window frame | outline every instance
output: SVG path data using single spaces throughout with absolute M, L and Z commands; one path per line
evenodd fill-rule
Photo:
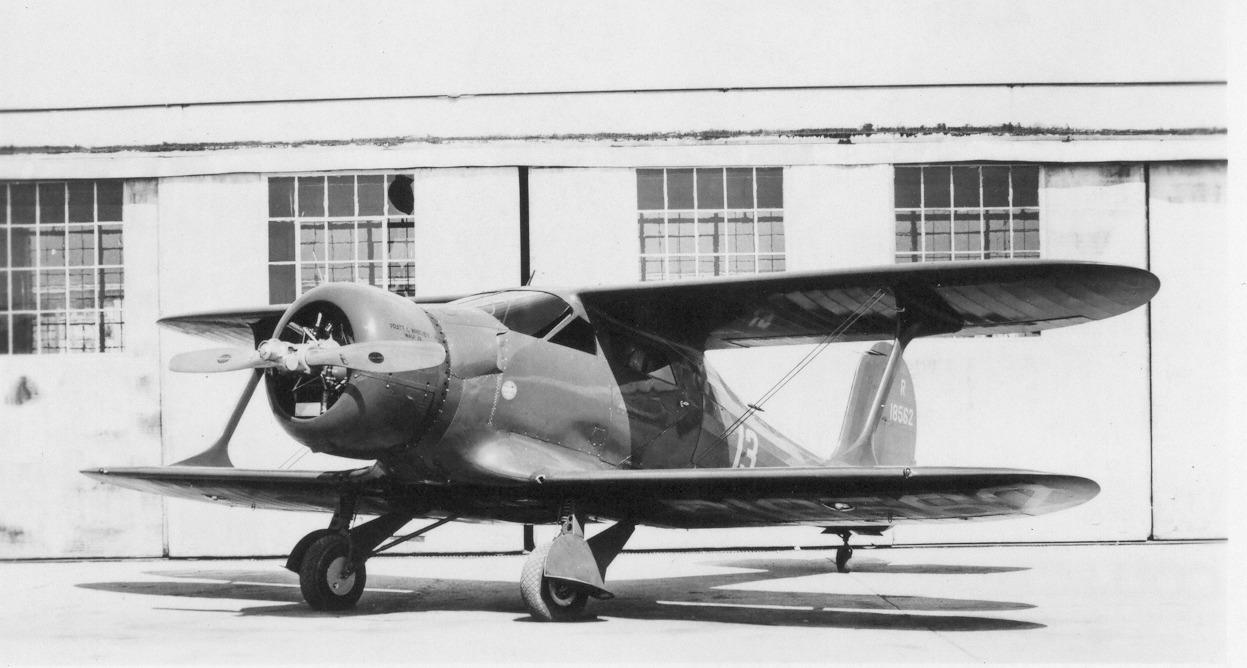
M 908 263 L 976 260 L 989 261 L 1020 259 L 1038 259 L 1043 257 L 1045 227 L 1042 223 L 1044 165 L 1035 163 L 945 163 L 893 164 L 893 261 L 898 264 Z M 991 206 L 987 204 L 984 168 L 1007 168 L 1008 206 Z M 960 169 L 976 169 L 978 186 L 977 206 L 957 206 L 955 172 Z M 927 169 L 948 169 L 948 205 L 927 206 Z M 918 207 L 898 207 L 900 170 L 913 170 L 919 173 Z M 1034 204 L 1018 204 L 1015 195 L 1016 180 L 1013 173 L 1016 168 L 1033 168 L 1035 172 Z M 947 215 L 948 250 L 932 249 L 927 239 L 929 232 L 928 217 L 931 213 Z M 978 218 L 978 230 L 974 237 L 978 250 L 958 249 L 958 222 L 968 220 L 957 215 L 975 212 Z M 1008 243 L 1008 250 L 991 250 L 989 241 L 992 230 L 988 229 L 989 212 L 999 213 L 1007 211 L 1007 226 L 1003 231 Z M 1016 241 L 1020 236 L 1031 233 L 1015 224 L 1026 219 L 1017 214 L 1033 213 L 1035 248 L 1018 248 Z M 909 221 L 911 227 L 916 225 L 917 237 L 908 234 L 903 237 L 913 239 L 918 249 L 901 251 L 901 217 L 917 213 L 917 218 Z
M 350 170 L 346 171 L 318 172 L 266 173 L 264 177 L 267 195 L 265 216 L 268 251 L 267 261 L 269 304 L 290 303 L 275 297 L 289 293 L 289 287 L 275 289 L 274 280 L 287 278 L 293 281 L 293 302 L 313 287 L 334 281 L 332 271 L 349 266 L 353 278 L 349 282 L 373 285 L 402 296 L 414 296 L 417 290 L 415 249 L 416 216 L 398 211 L 389 200 L 388 190 L 395 177 L 406 177 L 414 182 L 415 170 Z M 331 180 L 336 177 L 350 177 L 352 181 L 352 215 L 330 215 Z M 381 213 L 360 214 L 360 176 L 381 176 Z M 300 215 L 300 179 L 321 179 L 320 215 Z M 330 260 L 333 242 L 330 237 L 332 226 L 336 224 L 351 223 L 351 260 Z M 275 224 L 288 223 L 293 229 L 291 259 L 274 259 L 273 235 Z M 290 215 L 273 215 L 273 179 L 291 179 Z M 303 259 L 303 231 L 308 223 L 318 223 L 321 237 L 315 244 L 326 249 L 326 258 Z M 378 223 L 380 231 L 380 240 L 364 242 L 360 233 L 366 223 Z M 378 244 L 381 252 L 378 258 L 360 258 L 360 246 L 366 243 Z M 378 283 L 372 283 L 363 276 L 369 265 L 377 265 L 380 276 Z M 394 242 L 391 237 L 392 229 L 407 228 L 407 239 Z M 304 272 L 308 269 L 319 272 L 313 284 L 305 287 Z M 392 244 L 403 243 L 402 257 L 392 257 Z M 285 277 L 279 268 L 287 268 L 294 275 Z M 397 274 L 392 273 L 395 268 L 402 270 Z
M 634 169 L 637 187 L 638 278 L 642 281 L 673 280 L 783 272 L 787 270 L 787 243 L 784 216 L 783 187 L 785 166 L 753 166 L 639 167 Z M 729 170 L 750 170 L 752 207 L 730 206 Z M 669 189 L 671 171 L 691 171 L 691 189 L 692 207 L 672 207 L 672 196 Z M 719 171 L 723 197 L 721 206 L 703 208 L 699 172 Z M 780 207 L 761 206 L 759 199 L 759 170 L 778 171 Z M 662 184 L 662 208 L 642 208 L 642 172 L 660 172 Z M 743 212 L 747 214 L 753 229 L 750 239 L 751 250 L 743 252 L 733 249 L 734 239 L 732 213 Z M 710 214 L 721 213 L 722 233 L 703 235 L 702 228 Z M 722 239 L 725 247 L 707 252 L 702 249 L 704 238 Z M 691 252 L 672 248 L 672 244 L 691 237 Z M 691 262 L 692 272 L 673 270 L 673 261 Z M 672 225 L 692 224 L 692 236 L 682 235 Z M 661 222 L 661 235 L 647 235 L 647 225 Z M 763 223 L 780 226 L 779 233 L 762 234 Z M 715 263 L 712 272 L 703 271 L 703 260 L 710 260 Z M 659 250 L 647 250 L 647 242 L 658 240 Z M 742 260 L 749 260 L 749 269 L 739 269 Z M 762 247 L 765 237 L 770 248 L 764 251 Z M 661 267 L 655 275 L 653 266 Z M 764 263 L 769 263 L 769 268 L 763 269 Z M 778 219 L 763 220 L 764 216 Z
M 0 305 L 0 356 L 125 353 L 125 222 L 126 182 L 122 179 L 41 179 L 37 180 L 0 180 L 0 270 L 3 293 Z M 32 220 L 20 222 L 14 221 L 14 186 L 31 186 Z M 73 186 L 90 185 L 90 220 L 74 220 Z M 15 230 L 26 230 L 30 252 L 28 264 L 16 265 Z M 29 350 L 16 350 L 19 317 L 33 324 Z M 53 190 L 60 185 L 59 220 L 47 220 L 47 193 Z M 29 275 L 31 306 L 19 306 L 18 275 Z M 102 202 L 101 184 L 112 185 L 116 201 Z M 74 247 L 74 240 L 83 241 L 82 232 L 89 232 L 90 246 Z M 43 237 L 61 236 L 59 245 L 43 246 Z M 48 254 L 61 254 L 61 262 L 46 264 Z M 44 285 L 50 276 L 59 274 L 59 285 Z M 75 302 L 89 297 L 92 306 L 82 307 Z M 54 345 L 48 345 L 53 331 L 61 332 Z M 104 255 L 115 253 L 109 262 Z M 78 202 L 78 216 L 83 213 Z M 44 300 L 53 301 L 50 308 Z M 81 280 L 87 275 L 91 282 Z

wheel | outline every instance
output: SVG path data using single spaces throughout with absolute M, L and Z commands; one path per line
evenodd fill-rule
M 589 596 L 584 590 L 566 582 L 547 578 L 544 574 L 544 562 L 552 544 L 546 544 L 537 548 L 525 562 L 521 579 L 521 595 L 531 614 L 535 619 L 545 622 L 553 621 L 558 622 L 575 620 L 582 616 Z
M 362 560 L 357 562 L 349 575 L 342 577 L 348 563 L 349 539 L 339 534 L 322 536 L 309 546 L 300 569 L 300 586 L 304 599 L 312 609 L 322 611 L 335 611 L 349 609 L 357 603 L 363 592 L 366 580 L 365 564 Z
M 848 564 L 853 552 L 852 547 L 845 545 L 847 546 L 842 546 L 837 549 L 835 561 L 837 570 L 842 573 L 847 573 L 850 571 Z

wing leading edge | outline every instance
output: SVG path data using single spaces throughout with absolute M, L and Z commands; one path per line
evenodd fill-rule
M 564 498 L 575 498 L 580 509 L 592 516 L 671 528 L 715 528 L 795 525 L 876 526 L 945 520 L 994 519 L 1050 513 L 1084 503 L 1098 495 L 1099 485 L 1085 478 L 1011 469 L 920 467 L 618 470 L 542 473 L 528 481 L 462 485 L 399 481 L 375 468 L 333 472 L 267 471 L 189 467 L 84 470 L 89 477 L 142 491 L 253 508 L 332 511 L 345 491 L 358 496 L 361 514 L 379 514 L 399 509 L 427 516 L 453 514 L 477 519 L 544 522 Z
M 911 309 L 929 325 L 923 334 L 995 334 L 1031 332 L 1103 319 L 1126 312 L 1146 303 L 1159 289 L 1159 278 L 1145 270 L 1126 266 L 1039 260 L 925 263 L 816 273 L 785 273 L 587 289 L 576 292 L 588 312 L 692 347 L 710 349 L 818 342 L 836 333 L 845 341 L 883 340 L 895 337 L 900 309 Z

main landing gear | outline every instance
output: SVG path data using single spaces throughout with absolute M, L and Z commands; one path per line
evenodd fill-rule
M 573 621 L 583 616 L 589 598 L 608 599 L 614 596 L 605 589 L 604 576 L 608 566 L 621 551 L 635 528 L 634 524 L 623 522 L 616 524 L 587 540 L 584 537 L 584 516 L 576 512 L 574 503 L 566 502 L 560 512 L 560 533 L 552 543 L 538 547 L 529 557 L 524 566 L 521 579 L 521 595 L 531 615 L 539 621 L 552 622 Z
M 328 529 L 315 531 L 302 538 L 292 551 L 286 563 L 286 568 L 298 574 L 303 598 L 312 609 L 320 611 L 340 611 L 352 608 L 358 602 L 364 591 L 367 578 L 366 561 L 371 557 L 453 520 L 454 516 L 441 519 L 415 532 L 393 539 L 385 545 L 381 545 L 414 517 L 410 514 L 394 512 L 385 514 L 353 528 L 349 528 L 355 514 L 355 499 L 347 497 L 341 500 Z

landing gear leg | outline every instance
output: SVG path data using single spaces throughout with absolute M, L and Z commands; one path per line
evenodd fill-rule
M 531 553 L 524 566 L 521 581 L 521 595 L 533 617 L 540 621 L 571 621 L 582 617 L 589 597 L 604 599 L 614 598 L 605 588 L 604 574 L 608 566 L 620 552 L 635 528 L 631 523 L 621 522 L 599 533 L 589 540 L 584 539 L 584 517 L 576 512 L 573 504 L 569 502 L 560 511 L 560 534 L 553 543 L 540 546 Z
M 849 531 L 838 532 L 845 544 L 837 548 L 835 560 L 837 570 L 841 573 L 847 573 L 850 571 L 849 566 L 849 561 L 853 553 L 853 548 L 848 544 L 852 533 Z

